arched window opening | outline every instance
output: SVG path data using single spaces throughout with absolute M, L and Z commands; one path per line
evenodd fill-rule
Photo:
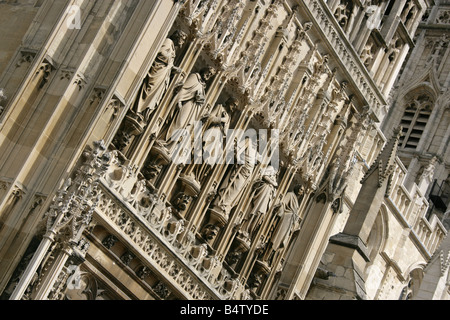
M 400 139 L 400 147 L 407 149 L 416 149 L 418 145 L 423 133 L 431 114 L 432 110 L 433 103 L 429 96 L 425 94 L 422 94 L 417 96 L 411 101 L 407 105 L 405 111 L 401 120 L 401 125 L 403 129 L 403 135 Z

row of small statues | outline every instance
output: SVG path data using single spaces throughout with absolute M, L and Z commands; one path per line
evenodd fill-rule
M 176 144 L 182 141 L 184 132 L 193 131 L 194 122 L 200 120 L 206 122 L 211 126 L 221 127 L 224 131 L 229 123 L 229 112 L 232 112 L 238 101 L 231 99 L 227 102 L 228 111 L 223 105 L 216 106 L 209 114 L 205 114 L 205 108 L 206 86 L 209 80 L 215 75 L 216 70 L 209 65 L 198 72 L 192 73 L 183 82 L 176 85 L 173 98 L 170 105 L 170 112 L 168 116 L 166 129 L 161 131 L 157 137 L 158 145 L 164 147 L 170 156 L 174 152 Z M 165 40 L 143 82 L 138 95 L 128 114 L 143 127 L 148 126 L 152 115 L 159 106 L 170 85 L 173 73 L 182 73 L 181 69 L 175 66 L 176 52 L 181 49 L 187 38 L 186 32 L 178 30 Z M 123 149 L 129 144 L 130 134 L 125 134 L 125 142 L 121 141 L 116 142 L 118 149 Z
M 215 68 L 207 67 L 196 73 L 191 73 L 182 84 L 176 86 L 171 104 L 166 129 L 159 134 L 157 140 L 158 145 L 164 147 L 169 155 L 174 152 L 176 142 L 182 138 L 179 134 L 193 128 L 195 121 L 201 120 L 206 123 L 206 128 L 217 127 L 224 135 L 229 127 L 231 119 L 230 115 L 238 106 L 238 100 L 231 98 L 224 104 L 218 104 L 206 115 L 204 111 L 206 92 L 206 84 L 215 74 Z M 178 30 L 165 40 L 144 80 L 134 104 L 128 114 L 143 126 L 148 125 L 152 115 L 159 106 L 170 84 L 173 74 L 182 72 L 175 64 L 177 50 L 181 49 L 187 38 L 186 32 Z M 261 225 L 274 200 L 277 186 L 277 172 L 271 167 L 266 167 L 254 187 L 251 208 L 241 223 L 240 231 L 251 239 Z M 267 244 L 263 260 L 272 260 L 275 252 L 286 246 L 290 236 L 299 225 L 299 215 L 298 211 L 300 192 L 301 188 L 297 188 L 285 196 L 283 201 L 276 211 L 278 217 L 275 224 L 272 228 L 270 240 Z M 234 166 L 229 172 L 221 185 L 213 202 L 212 207 L 228 216 L 232 209 L 236 206 L 243 191 L 247 186 L 255 168 L 255 162 L 251 161 L 252 157 L 245 157 L 243 164 Z M 220 155 L 214 154 L 214 146 L 206 144 L 203 150 L 213 158 Z M 244 153 L 254 152 L 251 142 L 244 146 Z M 217 233 L 216 229 L 212 234 L 206 230 L 205 236 L 212 239 Z M 203 137 L 203 141 L 209 141 L 208 137 Z

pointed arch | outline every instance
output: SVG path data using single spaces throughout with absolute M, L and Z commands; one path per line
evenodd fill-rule
M 406 94 L 401 98 L 402 115 L 399 121 L 403 129 L 403 135 L 400 140 L 400 147 L 406 149 L 416 149 L 429 122 L 430 118 L 435 106 L 438 95 L 436 89 L 428 82 L 422 82 L 409 86 L 409 90 L 405 90 Z M 426 75 L 422 80 L 429 78 Z
M 402 87 L 401 93 L 402 92 L 408 93 L 422 87 L 428 89 L 430 94 L 431 94 L 436 98 L 441 91 L 441 87 L 438 76 L 435 69 L 431 66 L 426 66 L 428 67 L 423 68 L 419 74 L 423 76 L 419 77 L 412 77 L 410 81 L 405 83 Z
M 367 264 L 367 268 L 372 265 L 377 255 L 385 250 L 388 237 L 389 237 L 388 214 L 386 206 L 383 203 L 380 209 L 376 218 L 367 242 L 367 246 L 369 253 L 370 262 Z
M 399 300 L 408 300 L 413 299 L 418 292 L 420 288 L 424 274 L 424 269 L 426 265 L 426 261 L 416 261 L 408 267 L 403 275 L 404 279 L 404 286 L 399 297 Z

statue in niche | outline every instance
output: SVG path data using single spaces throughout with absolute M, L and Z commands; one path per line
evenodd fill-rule
M 246 137 L 243 143 L 238 144 L 238 148 L 237 152 L 238 162 L 229 173 L 220 188 L 214 201 L 213 205 L 216 209 L 218 208 L 227 218 L 231 210 L 236 206 L 242 192 L 249 182 L 257 160 L 257 152 L 256 147 L 253 143 L 250 138 Z
M 392 40 L 391 45 L 387 53 L 388 58 L 391 63 L 394 63 L 399 55 L 400 49 L 402 47 L 401 43 L 398 39 L 397 37 Z
M 430 64 L 434 63 L 437 68 L 440 64 L 444 56 L 445 51 L 448 46 L 448 36 L 444 34 L 441 38 L 436 41 L 430 41 L 432 42 L 428 44 L 431 48 L 431 51 L 428 59 L 426 63 L 427 68 Z
M 430 161 L 427 166 L 421 166 L 417 174 L 416 184 L 417 183 L 418 185 L 422 181 L 427 181 L 427 180 L 431 181 L 434 175 L 436 166 L 437 158 L 438 157 L 433 157 Z
M 247 283 L 248 285 L 251 289 L 251 291 L 256 292 L 257 290 L 265 280 L 265 276 L 263 273 L 259 272 L 252 272 L 250 275 Z
M 218 235 L 219 231 L 219 226 L 217 226 L 213 223 L 210 223 L 206 224 L 202 231 L 202 235 L 204 239 L 208 241 L 212 240 Z
M 274 199 L 277 186 L 278 188 L 277 179 L 277 172 L 271 165 L 263 170 L 261 179 L 256 182 L 254 186 L 254 191 L 252 195 L 252 209 L 244 219 L 241 231 L 251 239 L 258 228 L 260 226 Z
M 202 119 L 206 129 L 203 135 L 203 154 L 198 156 L 199 160 L 201 157 L 203 165 L 197 165 L 195 172 L 196 180 L 201 181 L 203 177 L 207 176 L 212 166 L 219 163 L 223 163 L 222 157 L 224 153 L 223 146 L 224 145 L 223 140 L 227 133 L 231 120 L 230 114 L 231 114 L 238 108 L 239 102 L 236 98 L 230 98 L 223 104 L 217 104 L 210 114 L 205 115 Z
M 192 134 L 194 130 L 194 121 L 201 119 L 203 111 L 203 106 L 205 102 L 206 90 L 206 83 L 215 75 L 216 71 L 213 67 L 206 67 L 199 72 L 201 73 L 193 73 L 189 75 L 186 81 L 175 95 L 173 102 L 174 107 L 169 118 L 170 123 L 168 128 L 158 140 L 159 144 L 165 147 L 168 153 L 172 154 L 177 143 L 181 142 L 181 138 L 185 138 L 186 133 Z
M 150 116 L 157 107 L 161 100 L 169 85 L 172 72 L 182 73 L 179 68 L 174 66 L 174 62 L 176 55 L 176 50 L 182 47 L 187 37 L 186 33 L 180 30 L 176 30 L 170 37 L 166 39 L 157 55 L 155 60 L 145 79 L 138 96 L 131 110 L 136 116 L 140 122 L 148 123 Z
M 301 185 L 297 185 L 292 192 L 287 193 L 282 203 L 278 208 L 277 213 L 277 218 L 275 221 L 273 232 L 266 246 L 266 249 L 261 260 L 270 264 L 276 259 L 280 251 L 286 248 L 294 231 L 298 230 L 300 222 L 299 211 L 299 205 L 305 191 L 304 187 Z
M 369 30 L 371 30 L 379 28 L 383 16 L 381 7 L 379 3 L 379 1 L 372 1 L 368 3 L 368 5 L 364 10 L 364 12 L 367 20 L 366 25 Z

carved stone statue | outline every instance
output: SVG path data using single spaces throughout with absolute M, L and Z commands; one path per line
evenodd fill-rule
M 402 42 L 398 37 L 394 37 L 392 40 L 390 45 L 386 52 L 386 65 L 384 71 L 384 75 L 381 82 L 383 86 L 386 85 L 386 84 L 393 75 L 392 74 L 394 68 L 399 56 L 400 56 L 400 52 L 403 46 Z
M 242 231 L 247 234 L 248 234 L 249 238 L 252 238 L 254 233 L 260 225 L 270 207 L 272 203 L 278 186 L 277 181 L 277 172 L 273 167 L 269 166 L 264 170 L 262 174 L 262 178 L 256 182 L 254 187 L 254 191 L 252 195 L 252 207 L 250 212 L 245 218 L 242 227 Z
M 429 165 L 423 166 L 421 167 L 417 175 L 419 184 L 422 181 L 427 181 L 427 180 L 431 181 L 435 172 L 437 157 L 433 157 L 428 164 Z
M 237 203 L 242 192 L 249 182 L 255 166 L 257 158 L 257 151 L 250 138 L 246 138 L 243 146 L 237 151 L 239 162 L 233 168 L 227 176 L 220 188 L 213 204 L 215 208 L 217 208 L 228 217 L 228 215 L 232 209 Z
M 177 48 L 181 48 L 186 39 L 187 35 L 182 30 L 178 30 L 173 33 L 171 37 L 165 40 L 154 62 L 145 79 L 139 94 L 134 105 L 133 105 L 132 110 L 141 121 L 147 123 L 152 112 L 156 109 L 169 85 L 171 75 L 172 71 L 181 72 L 178 68 L 174 66 L 174 62 Z
M 263 261 L 268 262 L 272 262 L 280 250 L 286 248 L 294 231 L 298 229 L 299 225 L 299 199 L 304 195 L 304 187 L 300 185 L 295 187 L 292 192 L 287 193 L 281 205 L 278 209 L 277 216 L 278 218 L 275 222 L 274 230 L 268 243 L 263 257 Z
M 179 210 L 180 212 L 184 212 L 191 201 L 193 197 L 183 192 L 179 192 L 176 196 L 174 201 L 174 205 L 178 211 Z
M 158 106 L 169 85 L 172 71 L 181 72 L 180 69 L 174 66 L 174 62 L 177 48 L 182 46 L 187 36 L 184 32 L 179 30 L 173 33 L 171 37 L 165 40 L 152 66 L 148 72 L 141 87 L 137 98 L 124 120 L 119 130 L 113 140 L 113 145 L 119 150 L 123 152 L 131 143 L 133 138 L 142 134 L 149 121 L 151 115 Z
M 375 3 L 379 1 L 372 1 L 372 4 L 368 5 L 364 10 L 367 20 L 366 24 L 367 28 L 371 30 L 379 28 L 382 18 L 382 13 L 381 6 L 378 6 L 380 5 Z
M 212 165 L 217 163 L 218 158 L 222 155 L 220 152 L 223 145 L 223 141 L 217 141 L 215 138 L 221 134 L 224 138 L 226 136 L 231 120 L 230 115 L 238 106 L 238 100 L 231 98 L 226 101 L 225 105 L 221 104 L 216 105 L 210 114 L 206 115 L 203 119 L 205 124 L 206 130 L 203 136 L 203 152 L 204 150 L 203 158 L 205 162 Z
M 411 20 L 415 15 L 415 11 L 417 10 L 415 6 L 414 1 L 410 0 L 411 1 L 407 1 L 401 15 L 401 19 L 405 26 L 408 24 L 410 18 Z
M 196 164 L 194 171 L 195 178 L 200 182 L 204 178 L 208 176 L 215 164 L 224 163 L 224 158 L 222 158 L 225 153 L 224 150 L 224 137 L 226 137 L 231 121 L 231 115 L 238 106 L 238 99 L 230 98 L 223 104 L 217 104 L 210 113 L 202 117 L 202 124 L 205 129 L 201 138 L 202 140 L 202 148 L 195 149 L 196 155 L 195 153 L 196 159 L 201 159 L 201 164 Z
M 175 96 L 173 101 L 174 107 L 170 116 L 169 115 L 170 124 L 166 132 L 158 139 L 160 144 L 166 147 L 169 154 L 171 154 L 176 143 L 181 141 L 181 138 L 187 133 L 192 134 L 194 130 L 193 126 L 195 121 L 201 119 L 205 97 L 206 84 L 216 72 L 214 68 L 210 67 L 206 67 L 199 72 L 201 73 L 193 73 L 189 75 L 186 81 Z

